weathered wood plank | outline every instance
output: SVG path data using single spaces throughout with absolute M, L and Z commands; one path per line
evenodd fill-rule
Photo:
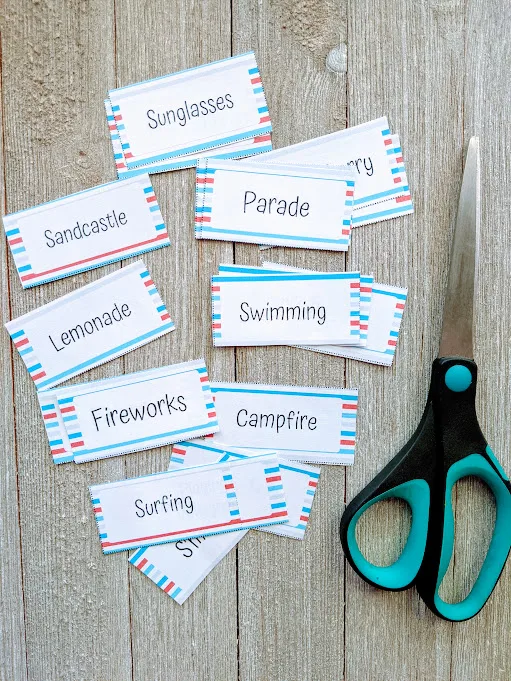
M 14 417 L 12 366 L 12 349 L 8 340 L 4 338 L 0 346 L 0 361 L 2 366 L 0 400 L 1 430 L 3 438 L 4 450 L 0 462 L 0 547 L 2 547 L 2 576 L 0 580 L 0 609 L 2 616 L 0 623 L 0 681 L 25 681 L 27 676 L 22 573 L 20 542 L 19 507 L 17 492 L 17 459 Z M 1 294 L 0 301 L 2 324 L 6 323 L 10 318 L 8 270 L 7 263 L 9 256 L 6 240 L 2 237 L 0 246 L 1 274 Z M 5 187 L 3 140 L 0 140 L 0 186 Z M 3 215 L 5 212 L 5 196 L 2 192 L 1 205 Z M 2 124 L 2 115 L 0 111 L 0 128 Z M 0 101 L 1 97 L 1 79 L 0 81 Z
M 125 556 L 102 557 L 87 489 L 87 483 L 122 477 L 124 467 L 122 459 L 80 466 L 53 466 L 32 383 L 18 355 L 14 363 L 18 471 L 28 674 L 29 679 L 87 680 L 92 678 L 127 679 L 131 674 L 127 572 Z M 6 171 L 6 211 L 11 212 L 113 179 L 111 153 L 102 107 L 103 96 L 114 77 L 113 42 L 113 2 L 95 2 L 85 5 L 80 2 L 50 3 L 8 2 L 3 46 L 4 124 Z M 12 314 L 13 318 L 108 273 L 109 267 L 23 292 L 10 256 L 9 269 Z M 82 380 L 118 373 L 123 361 L 118 360 L 83 376 Z
M 511 23 L 511 9 L 508 3 L 496 0 L 488 3 L 469 2 L 467 8 L 465 42 L 466 51 L 465 76 L 464 135 L 465 144 L 472 135 L 479 135 L 481 150 L 482 218 L 478 296 L 476 314 L 475 358 L 479 367 L 477 407 L 482 429 L 508 474 L 511 470 L 511 430 L 509 426 L 509 415 L 511 411 L 511 355 L 509 341 L 511 334 L 511 290 L 509 286 L 509 274 L 511 270 L 511 238 L 509 222 L 511 188 L 510 131 L 511 99 L 506 71 L 511 61 L 509 30 Z M 509 562 L 488 604 L 475 619 L 453 629 L 453 681 L 475 681 L 482 678 L 504 681 L 511 677 L 511 572 Z M 494 518 L 493 496 L 477 483 L 466 480 L 457 495 L 456 520 L 456 598 L 464 597 L 473 583 L 487 547 Z
M 176 604 L 137 570 L 130 566 L 131 615 L 134 680 L 160 679 L 182 681 L 220 679 L 231 681 L 237 677 L 236 552 L 232 551 L 182 607 Z M 176 324 L 176 331 L 126 356 L 125 367 L 126 372 L 197 358 L 204 356 L 211 376 L 219 380 L 234 380 L 234 355 L 233 350 L 213 351 L 211 342 L 210 277 L 221 262 L 232 262 L 232 244 L 197 242 L 194 237 L 194 200 L 195 174 L 191 169 L 152 177 L 152 181 L 172 240 L 171 247 L 143 256 Z M 147 5 L 134 0 L 120 0 L 116 4 L 117 62 L 118 86 L 220 59 L 230 56 L 230 7 L 228 2 L 213 3 L 158 0 Z M 126 456 L 126 472 L 129 477 L 167 469 L 171 447 Z M 141 35 L 151 39 L 139 40 Z
M 349 77 L 349 119 L 351 126 L 387 113 L 392 131 L 400 135 L 415 206 L 415 215 L 357 229 L 347 261 L 374 273 L 376 281 L 409 287 L 409 295 L 393 369 L 364 366 L 355 362 L 348 363 L 347 375 L 352 384 L 358 384 L 362 395 L 357 463 L 347 481 L 348 501 L 367 483 L 410 437 L 420 419 L 428 388 L 431 363 L 437 352 L 449 248 L 449 229 L 455 215 L 460 176 L 462 84 L 457 65 L 463 57 L 463 14 L 461 2 L 437 3 L 375 2 L 371 0 L 352 5 L 349 33 L 353 38 L 348 47 Z M 414 590 L 395 594 L 370 588 L 346 566 L 346 679 L 374 678 L 380 681 L 407 681 L 412 678 L 447 679 L 450 673 L 451 627 L 428 612 Z M 387 506 L 375 510 L 373 522 L 362 528 L 361 542 L 373 559 L 387 560 L 395 542 L 401 544 L 405 538 L 386 534 L 393 527 Z
M 343 467 L 323 467 L 309 527 L 304 542 L 251 532 L 239 547 L 240 680 L 257 680 L 339 679 L 343 676 L 344 654 L 343 608 L 344 604 L 342 560 L 338 538 L 337 522 L 343 505 L 345 471 Z M 325 55 L 345 39 L 345 3 L 324 3 L 248 2 L 234 3 L 233 26 L 233 51 L 237 53 L 254 47 L 262 75 L 274 128 L 273 145 L 280 147 L 345 127 L 345 74 L 338 75 L 325 71 Z M 236 349 L 236 377 L 238 381 L 324 386 L 344 386 L 344 361 L 291 347 Z M 265 258 L 319 270 L 344 270 L 345 255 L 280 248 L 264 251 Z M 236 263 L 259 264 L 261 258 L 257 246 L 236 245 Z

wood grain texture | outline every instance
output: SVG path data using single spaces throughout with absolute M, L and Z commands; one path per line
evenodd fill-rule
M 511 676 L 511 570 L 508 566 L 489 604 L 474 621 L 454 626 L 430 615 L 414 591 L 387 594 L 366 586 L 343 561 L 337 525 L 345 505 L 408 439 L 422 413 L 432 360 L 437 351 L 449 249 L 461 177 L 464 147 L 471 134 L 480 134 L 482 147 L 483 231 L 477 313 L 476 358 L 480 368 L 478 411 L 484 431 L 506 469 L 511 470 L 509 417 L 511 402 L 511 236 L 509 225 L 511 186 L 511 104 L 509 84 L 511 10 L 505 0 L 417 0 L 340 0 L 165 0 L 8 1 L 2 32 L 3 165 L 5 169 L 5 212 L 11 212 L 115 178 L 103 107 L 107 89 L 255 49 L 274 126 L 273 145 L 280 147 L 388 114 L 392 130 L 400 134 L 416 209 L 415 215 L 357 229 L 348 255 L 280 248 L 264 252 L 265 259 L 321 270 L 363 269 L 383 283 L 407 286 L 409 293 L 395 365 L 389 369 L 288 348 L 211 349 L 209 279 L 221 262 L 260 264 L 258 247 L 194 241 L 193 232 L 194 177 L 192 170 L 156 175 L 153 182 L 173 246 L 143 256 L 178 328 L 174 332 L 78 378 L 87 380 L 205 356 L 212 379 L 360 387 L 357 458 L 353 468 L 324 466 L 305 542 L 251 531 L 182 606 L 177 605 L 127 562 L 127 554 L 101 555 L 86 485 L 165 469 L 170 447 L 78 466 L 52 465 L 33 386 L 5 334 L 1 346 L 4 453 L 0 467 L 0 544 L 3 558 L 0 580 L 0 681 L 424 681 L 507 681 Z M 442 588 L 445 598 L 461 598 L 471 586 L 486 547 L 494 513 L 491 498 L 482 486 L 468 480 L 458 485 L 454 499 L 456 515 L 456 554 Z M 2 319 L 24 313 L 122 266 L 117 264 L 23 292 L 4 241 L 2 248 Z M 360 542 L 373 560 L 389 561 L 406 537 L 410 519 L 390 504 L 381 504 L 360 527 Z M 339 45 L 347 45 L 347 74 L 325 70 L 325 55 Z
M 221 563 L 183 606 L 176 604 L 135 568 L 130 565 L 131 620 L 134 680 L 164 679 L 170 681 L 208 681 L 212 679 L 235 679 L 237 674 L 236 551 Z M 218 380 L 234 380 L 234 354 L 232 348 L 213 352 L 211 341 L 210 276 L 220 262 L 232 262 L 233 245 L 212 242 L 197 243 L 194 236 L 195 175 L 191 170 L 153 176 L 152 180 L 173 246 L 143 257 L 176 325 L 176 331 L 125 357 L 125 371 L 129 372 L 156 366 L 205 357 L 210 375 Z M 228 2 L 212 3 L 159 0 L 145 5 L 133 0 L 121 0 L 116 3 L 117 65 L 117 82 L 120 86 L 230 56 L 230 7 Z M 131 477 L 167 469 L 171 446 L 126 456 L 126 476 Z M 151 36 L 150 40 L 139 40 L 140 35 Z

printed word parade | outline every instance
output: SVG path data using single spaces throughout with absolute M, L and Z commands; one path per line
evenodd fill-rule
M 300 197 L 298 196 L 293 200 L 289 202 L 284 199 L 280 199 L 273 197 L 266 198 L 262 197 L 258 198 L 255 192 L 251 191 L 245 191 L 244 200 L 244 213 L 247 213 L 247 207 L 252 205 L 251 211 L 255 210 L 260 214 L 277 214 L 282 216 L 287 215 L 291 217 L 308 217 L 310 206 L 308 202 L 300 202 Z M 272 206 L 274 209 L 272 213 Z
M 133 421 L 142 421 L 160 416 L 172 415 L 175 412 L 183 412 L 188 409 L 183 395 L 169 397 L 166 392 L 164 397 L 149 403 L 145 405 L 133 407 L 130 406 L 119 410 L 106 407 L 101 407 L 91 410 L 91 412 L 97 432 L 100 432 L 100 425 L 111 428 L 127 424 Z
M 304 300 L 303 305 L 289 306 L 280 306 L 272 307 L 268 301 L 264 307 L 260 308 L 253 307 L 247 302 L 242 302 L 240 305 L 241 314 L 239 315 L 242 322 L 255 321 L 288 321 L 292 320 L 303 321 L 316 321 L 318 325 L 323 325 L 326 320 L 326 308 L 323 306 L 308 306 Z

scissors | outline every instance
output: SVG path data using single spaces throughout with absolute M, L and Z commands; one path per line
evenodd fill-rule
M 473 308 L 480 226 L 480 163 L 478 138 L 471 138 L 468 147 L 455 228 L 439 355 L 433 363 L 429 392 L 425 409 L 417 429 L 408 442 L 381 472 L 348 505 L 341 519 L 340 532 L 343 549 L 351 566 L 369 584 L 389 591 L 401 591 L 415 585 L 421 598 L 436 615 L 446 620 L 456 622 L 468 620 L 481 610 L 490 596 L 501 574 L 511 548 L 511 483 L 480 430 L 475 409 L 477 366 L 473 359 Z M 448 603 L 439 596 L 439 589 L 449 565 L 454 545 L 454 524 L 451 496 L 453 486 L 465 476 L 477 476 L 491 489 L 496 501 L 496 521 L 487 554 L 471 592 L 459 603 Z M 356 541 L 356 524 L 364 512 L 375 503 L 390 498 L 403 499 L 412 509 L 412 524 L 406 545 L 397 560 L 389 566 L 376 566 L 365 559 Z

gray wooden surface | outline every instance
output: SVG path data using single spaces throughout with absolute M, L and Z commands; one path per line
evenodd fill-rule
M 438 341 L 449 244 L 461 176 L 464 143 L 474 133 L 482 139 L 483 228 L 477 313 L 476 358 L 480 367 L 478 410 L 483 429 L 505 467 L 511 471 L 511 285 L 511 193 L 510 4 L 505 0 L 324 0 L 40 0 L 6 0 L 1 37 L 3 211 L 12 212 L 115 178 L 102 101 L 108 89 L 255 48 L 274 125 L 274 146 L 280 147 L 387 114 L 393 130 L 401 136 L 416 209 L 415 215 L 356 230 L 348 256 L 276 248 L 268 255 L 283 262 L 319 269 L 361 268 L 383 282 L 409 287 L 409 297 L 394 368 L 383 368 L 288 348 L 212 349 L 210 339 L 208 281 L 220 261 L 259 264 L 258 247 L 194 241 L 192 170 L 155 176 L 153 183 L 174 244 L 144 257 L 177 325 L 177 331 L 84 376 L 93 379 L 205 355 L 213 379 L 360 387 L 359 437 L 354 468 L 325 467 L 304 543 L 253 532 L 213 572 L 182 607 L 175 604 L 127 562 L 126 555 L 101 555 L 86 485 L 164 469 L 169 447 L 90 464 L 53 466 L 30 379 L 5 332 L 0 347 L 2 366 L 0 397 L 4 452 L 0 460 L 0 680 L 5 681 L 447 681 L 508 681 L 511 677 L 511 571 L 508 565 L 487 607 L 475 620 L 454 626 L 431 616 L 413 590 L 392 595 L 368 588 L 344 563 L 336 534 L 344 505 L 407 440 L 420 416 Z M 468 592 L 481 563 L 495 513 L 492 496 L 470 479 L 456 487 L 456 552 L 442 590 L 447 598 L 458 599 Z M 115 265 L 23 292 L 2 238 L 1 298 L 3 322 L 115 270 Z M 397 553 L 410 522 L 403 510 L 381 505 L 361 527 L 361 541 L 371 559 L 388 562 Z M 346 53 L 346 69 L 336 73 L 325 70 L 326 55 L 336 46 Z M 383 534 L 388 526 L 397 532 L 392 542 Z

